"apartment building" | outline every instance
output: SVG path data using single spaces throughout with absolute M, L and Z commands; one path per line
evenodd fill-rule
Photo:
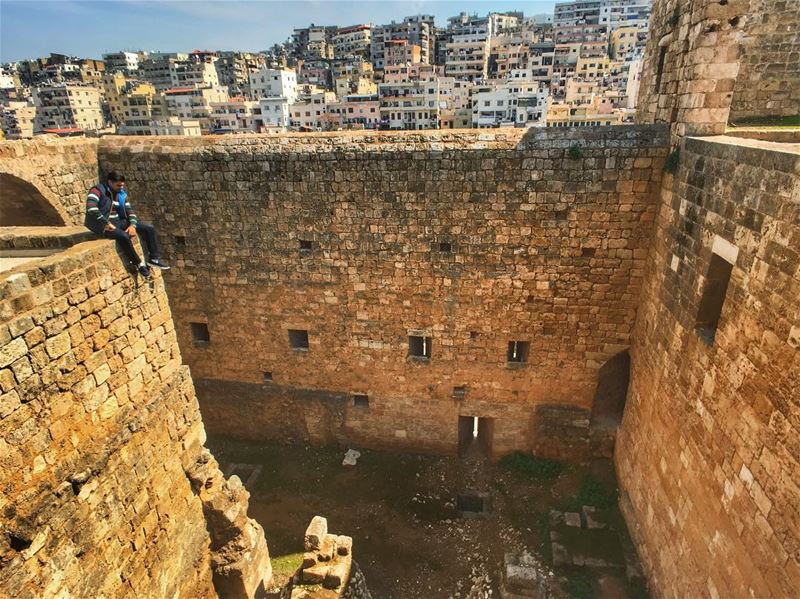
M 372 33 L 372 24 L 360 24 L 348 27 L 340 28 L 333 34 L 331 42 L 332 44 L 335 58 L 344 58 L 350 56 L 356 56 L 369 57 L 370 48 Z
M 611 102 L 601 97 L 595 97 L 591 103 L 578 106 L 562 103 L 556 103 L 551 101 L 548 105 L 546 123 L 547 127 L 572 127 L 616 125 L 622 123 L 623 111 L 614 108 Z
M 34 122 L 34 134 L 50 129 L 78 129 L 84 131 L 96 131 L 103 128 L 104 122 L 101 104 L 100 92 L 97 88 L 80 84 L 56 84 L 39 86 L 33 89 L 33 99 L 36 110 L 36 116 Z
M 331 128 L 356 128 L 375 129 L 379 127 L 381 118 L 379 95 L 375 94 L 354 94 L 346 96 L 342 99 L 328 105 L 328 123 Z
M 11 140 L 32 138 L 34 134 L 34 122 L 36 114 L 36 107 L 25 101 L 10 101 L 5 104 L 0 104 L 0 126 L 2 130 L 4 138 Z
M 439 95 L 438 99 L 440 128 L 445 129 L 471 128 L 472 116 L 471 100 L 472 82 L 448 77 L 439 77 Z
M 158 92 L 162 92 L 173 87 L 173 65 L 188 62 L 189 58 L 188 54 L 184 53 L 151 53 L 139 63 L 138 78 L 153 84 Z
M 265 66 L 265 60 L 263 55 L 244 52 L 223 51 L 219 53 L 215 64 L 219 85 L 228 87 L 229 95 L 234 96 L 249 96 L 249 76 Z
M 203 131 L 209 131 L 211 127 L 212 115 L 212 104 L 228 101 L 227 89 L 220 87 L 212 87 L 180 87 L 170 89 L 164 92 L 167 114 L 171 117 L 176 117 L 180 119 L 189 119 L 198 120 Z
M 419 45 L 415 44 L 410 44 L 406 39 L 398 39 L 385 41 L 384 65 L 389 66 L 400 65 L 410 63 L 421 63 L 421 49 Z
M 652 8 L 652 0 L 603 0 L 600 8 L 599 17 L 599 24 L 608 26 L 611 32 L 620 27 L 626 27 L 647 28 Z
M 194 58 L 182 62 L 172 61 L 169 64 L 172 87 L 189 87 L 200 86 L 220 87 L 220 83 L 215 63 L 217 60 L 216 56 L 205 60 Z
M 619 60 L 624 60 L 629 54 L 636 53 L 643 53 L 646 42 L 647 30 L 647 26 L 624 26 L 612 30 L 609 41 L 609 54 L 612 59 Z
M 132 76 L 136 76 L 139 66 L 140 57 L 139 53 L 122 51 L 123 52 L 104 54 L 103 59 L 105 66 L 105 70 L 111 72 L 121 72 L 127 75 Z
M 259 131 L 256 122 L 261 116 L 261 111 L 259 103 L 242 97 L 234 97 L 224 102 L 211 102 L 211 119 L 210 132 L 214 134 L 229 133 L 253 133 Z
M 556 3 L 554 8 L 553 23 L 554 27 L 579 24 L 599 24 L 601 7 L 603 3 L 602 0 L 579 0 L 577 1 Z
M 289 106 L 290 114 L 290 126 L 305 129 L 321 130 L 326 127 L 326 116 L 328 106 L 336 101 L 336 96 L 333 92 L 327 91 L 316 91 L 318 92 L 300 96 L 297 102 L 293 103 Z
M 505 81 L 476 85 L 472 91 L 472 128 L 485 128 L 509 126 L 524 127 L 534 125 L 542 126 L 546 119 L 548 102 L 548 84 L 532 79 L 529 70 L 511 72 Z
M 429 15 L 418 15 L 411 17 L 407 17 L 400 23 L 393 22 L 391 24 L 374 27 L 372 33 L 370 56 L 371 62 L 376 70 L 383 70 L 386 65 L 385 58 L 386 42 L 393 40 L 405 40 L 410 44 L 420 46 L 420 63 L 429 64 L 434 53 L 434 46 L 435 42 L 433 21 L 433 17 Z
M 202 132 L 201 121 L 194 119 L 183 119 L 176 117 L 170 117 L 170 118 L 152 123 L 150 135 L 159 136 L 201 136 Z
M 265 67 L 249 75 L 250 98 L 254 100 L 259 100 L 263 98 L 285 98 L 288 104 L 295 102 L 297 97 L 298 78 L 297 74 L 294 70 L 284 69 L 274 69 Z
M 439 80 L 436 66 L 421 64 L 386 66 L 383 81 L 379 86 L 380 111 L 383 126 L 392 129 L 410 129 L 415 130 L 439 128 Z
M 121 135 L 153 135 L 153 124 L 168 119 L 169 115 L 165 96 L 155 90 L 154 86 L 149 83 L 141 83 L 127 92 L 122 98 L 122 122 L 118 130 Z

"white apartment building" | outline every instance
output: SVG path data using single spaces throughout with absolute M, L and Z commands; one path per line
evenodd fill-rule
M 475 81 L 486 79 L 488 72 L 488 61 L 490 46 L 490 35 L 487 28 L 485 30 L 451 36 L 453 41 L 448 42 L 446 48 L 446 55 L 445 72 L 446 76 Z
M 599 24 L 602 0 L 578 0 L 570 2 L 559 2 L 555 4 L 554 11 L 553 23 L 555 27 L 566 25 L 572 25 L 580 23 L 595 24 Z
M 291 117 L 290 108 L 290 104 L 286 97 L 265 97 L 258 100 L 261 117 L 256 119 L 256 125 L 260 132 L 262 127 L 270 129 L 285 129 L 290 126 Z
M 251 99 L 255 100 L 259 100 L 263 98 L 284 98 L 288 104 L 294 103 L 297 98 L 297 90 L 298 84 L 296 71 L 287 69 L 272 69 L 266 67 L 250 75 L 250 89 Z
M 418 64 L 408 65 L 387 66 L 384 75 L 384 82 L 379 85 L 380 112 L 383 125 L 391 129 L 406 129 L 415 130 L 439 128 L 439 82 L 436 69 L 433 65 Z
M 332 38 L 332 44 L 335 58 L 341 58 L 353 55 L 368 56 L 369 54 L 372 32 L 372 28 L 371 24 L 361 24 L 348 27 L 339 28 Z
M 104 54 L 103 59 L 105 63 L 105 70 L 108 72 L 120 71 L 130 75 L 135 75 L 139 67 L 139 54 L 134 52 L 123 52 Z
M 532 79 L 529 71 L 513 72 L 505 81 L 474 87 L 472 94 L 472 128 L 483 128 L 509 126 L 524 127 L 534 125 L 543 126 L 546 121 L 547 113 L 548 89 L 546 84 Z
M 599 12 L 599 24 L 608 26 L 610 31 L 612 31 L 620 27 L 632 27 L 647 28 L 652 7 L 652 0 L 603 0 Z
M 95 87 L 78 84 L 55 84 L 57 85 L 41 86 L 33 89 L 33 98 L 36 109 L 36 115 L 34 123 L 34 133 L 39 133 L 46 129 L 70 129 L 74 128 L 86 131 L 94 131 L 102 129 L 104 124 L 99 90 Z

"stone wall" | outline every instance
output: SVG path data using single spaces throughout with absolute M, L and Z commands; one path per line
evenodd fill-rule
M 797 34 L 800 12 L 797 2 L 778 0 L 661 0 L 654 2 L 637 103 L 637 121 L 641 123 L 671 122 L 673 136 L 723 134 L 729 121 L 743 118 L 800 115 L 800 41 Z
M 228 597 L 249 597 L 272 576 L 262 529 L 246 516 L 247 496 L 235 476 L 227 482 L 203 448 L 205 434 L 188 368 L 182 364 L 162 278 L 157 273 L 151 283 L 131 278 L 121 265 L 110 241 L 89 241 L 3 273 L 0 277 L 0 586 L 4 597 L 213 597 L 219 588 L 236 588 Z M 59 247 L 31 233 L 12 244 L 18 250 L 27 238 L 36 247 Z M 224 507 L 224 517 L 211 518 L 218 506 Z
M 56 210 L 66 225 L 82 225 L 84 219 L 86 194 L 89 188 L 99 180 L 99 174 L 97 168 L 97 150 L 98 140 L 87 138 L 65 139 L 43 136 L 32 140 L 0 141 L 0 173 L 7 173 L 32 184 Z
M 733 95 L 729 121 L 734 122 L 756 117 L 775 116 L 800 116 L 800 33 L 800 3 L 783 0 L 751 0 L 745 23 L 745 37 L 742 42 L 743 53 Z
M 207 427 L 215 432 L 251 439 L 299 439 L 451 453 L 458 447 L 458 415 L 493 418 L 494 453 L 534 448 L 550 456 L 576 452 L 555 428 L 539 426 L 536 407 L 551 405 L 580 409 L 587 422 L 601 364 L 629 345 L 666 149 L 666 128 L 620 127 L 492 132 L 290 135 L 273 138 L 173 139 L 103 138 L 99 151 L 101 167 L 126 171 L 131 200 L 140 215 L 158 224 L 166 255 L 175 265 L 166 277 L 183 355 L 191 366 Z M 411 334 L 432 339 L 431 360 L 408 358 Z M 509 341 L 529 342 L 527 364 L 507 363 Z M 308 330 L 308 350 L 290 348 L 288 330 Z M 191 323 L 208 326 L 209 342 L 193 339 Z
M 791 597 L 800 589 L 800 394 L 800 256 L 800 153 L 797 146 L 725 137 L 683 140 L 679 170 L 665 185 L 631 350 L 632 377 L 625 415 L 615 451 L 624 511 L 646 566 L 651 589 L 660 597 Z M 712 250 L 734 264 L 714 341 L 696 327 L 700 300 L 707 286 Z

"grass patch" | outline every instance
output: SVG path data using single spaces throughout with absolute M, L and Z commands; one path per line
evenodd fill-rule
M 503 457 L 500 461 L 501 466 L 507 470 L 523 478 L 539 481 L 553 480 L 559 476 L 564 470 L 564 464 L 553 460 L 538 458 L 530 454 L 519 452 L 514 452 Z
M 271 562 L 273 570 L 273 574 L 277 583 L 282 584 L 289 580 L 300 567 L 303 560 L 303 552 L 298 553 L 289 554 L 271 558 Z
M 577 143 L 573 143 L 568 150 L 568 156 L 572 159 L 578 159 L 583 156 L 583 152 L 581 148 Z
M 793 128 L 800 127 L 800 115 L 779 117 L 775 116 L 753 117 L 739 120 L 733 123 L 729 123 L 729 128 L 742 127 L 770 127 Z

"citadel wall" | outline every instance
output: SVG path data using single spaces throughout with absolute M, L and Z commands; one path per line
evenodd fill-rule
M 80 138 L 65 139 L 43 136 L 33 140 L 22 140 L 11 142 L 0 142 L 0 177 L 4 174 L 10 175 L 32 184 L 52 206 L 61 217 L 65 225 L 82 225 L 84 220 L 86 192 L 99 178 L 97 159 L 98 139 Z M 20 223 L 3 222 L 0 226 L 7 226 Z M 4 196 L 4 201 L 13 200 Z
M 632 369 L 628 400 L 614 455 L 623 496 L 621 504 L 645 564 L 651 589 L 661 597 L 791 597 L 800 589 L 800 394 L 800 146 L 722 137 L 683 139 L 678 173 L 666 177 L 631 349 Z M 719 279 L 712 264 L 732 270 L 715 336 L 710 341 L 707 327 L 698 327 L 704 298 Z
M 666 151 L 666 128 L 648 126 L 595 129 L 407 134 L 344 134 L 198 139 L 106 138 L 98 148 L 101 168 L 125 171 L 132 200 L 139 214 L 158 223 L 166 253 L 175 265 L 168 275 L 169 297 L 183 354 L 190 365 L 208 430 L 249 439 L 293 439 L 452 453 L 458 448 L 459 416 L 488 418 L 493 453 L 533 449 L 544 455 L 575 457 L 590 453 L 589 415 L 602 364 L 629 347 Z M 432 347 L 430 359 L 409 357 L 409 336 L 428 337 Z M 508 362 L 508 343 L 528 342 L 526 363 Z M 308 348 L 292 349 L 289 330 L 308 331 Z
M 182 364 L 162 278 L 156 273 L 150 285 L 126 273 L 109 241 L 90 241 L 0 274 L 0 585 L 3 597 L 214 597 L 224 589 L 229 597 L 250 597 L 271 578 L 268 552 L 260 526 L 246 517 L 247 495 L 236 477 L 226 481 L 203 445 L 205 434 L 188 368 Z M 61 230 L 17 230 L 2 239 L 20 250 L 26 239 L 35 241 L 31 247 L 59 247 Z M 75 229 L 65 229 L 68 240 Z
M 663 0 L 654 3 L 642 72 L 637 107 L 637 123 L 671 123 L 673 136 L 723 134 L 729 121 L 745 118 L 800 115 L 800 40 L 797 34 L 800 12 L 799 3 L 780 0 Z

